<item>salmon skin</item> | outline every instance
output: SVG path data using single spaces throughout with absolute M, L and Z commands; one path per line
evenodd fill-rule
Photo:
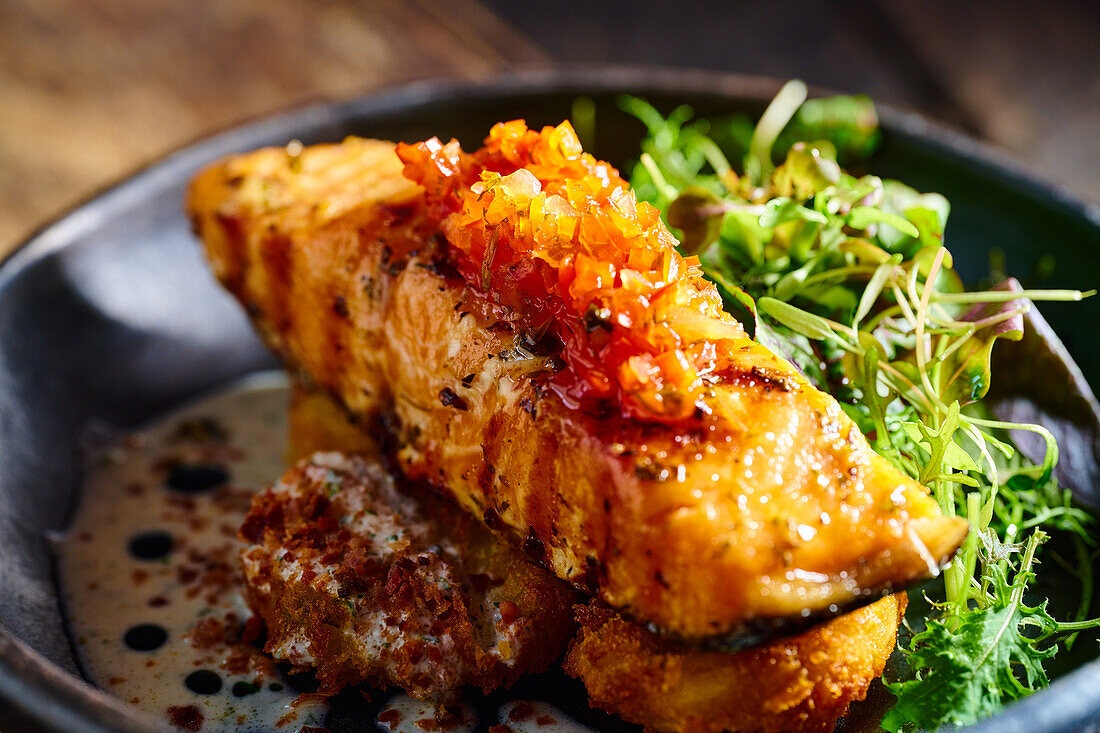
M 659 634 L 706 648 L 734 650 L 787 634 L 922 581 L 948 562 L 968 531 L 965 519 L 942 516 L 927 491 L 877 455 L 834 399 L 814 387 L 789 363 L 746 337 L 713 392 L 714 419 L 705 425 L 671 425 L 575 408 L 546 385 L 558 358 L 454 270 L 453 249 L 422 205 L 423 191 L 405 179 L 392 143 L 351 138 L 340 144 L 257 151 L 218 162 L 193 179 L 186 206 L 217 277 L 244 305 L 265 340 L 299 377 L 335 396 L 362 424 L 384 424 L 399 468 L 411 478 L 428 480 L 560 576 Z

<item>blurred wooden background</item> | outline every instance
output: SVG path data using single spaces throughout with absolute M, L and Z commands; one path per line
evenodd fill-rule
M 151 159 L 209 132 L 292 105 L 356 95 L 399 82 L 436 75 L 483 76 L 510 66 L 546 63 L 549 56 L 473 0 L 367 0 L 0 0 L 0 253 L 6 251 L 39 222 Z
M 502 69 L 566 61 L 662 63 L 791 76 L 909 106 L 1010 148 L 1046 177 L 1100 202 L 1100 3 L 1047 0 L 1041 5 L 983 0 L 961 3 L 894 3 L 887 0 L 769 4 L 704 0 L 686 3 L 625 1 L 532 3 L 489 0 L 0 0 L 0 253 L 5 252 L 39 223 L 145 162 L 208 132 L 294 104 L 355 95 L 403 81 L 438 75 L 481 77 Z

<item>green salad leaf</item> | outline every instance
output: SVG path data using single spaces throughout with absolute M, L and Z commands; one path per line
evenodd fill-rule
M 1045 665 L 1082 630 L 1100 624 L 1085 618 L 1092 596 L 1090 514 L 1073 504 L 1070 492 L 1058 486 L 1051 473 L 1059 452 L 1052 434 L 1041 426 L 994 421 L 981 403 L 993 379 L 990 356 L 999 339 L 1020 339 L 1025 315 L 1035 300 L 1076 301 L 1093 293 L 1023 289 L 1012 278 L 989 290 L 966 292 L 943 242 L 951 206 L 944 197 L 872 175 L 852 175 L 843 167 L 872 153 L 880 136 L 873 105 L 864 97 L 810 99 L 802 82 L 790 82 L 781 90 L 755 126 L 742 118 L 697 120 L 688 106 L 663 115 L 640 98 L 623 98 L 622 107 L 643 121 L 648 131 L 630 178 L 637 196 L 665 211 L 669 225 L 682 234 L 684 254 L 697 254 L 707 277 L 716 283 L 728 309 L 757 340 L 790 360 L 817 386 L 832 393 L 878 451 L 902 471 L 928 486 L 944 514 L 969 519 L 971 535 L 942 575 L 942 587 L 925 589 L 933 599 L 930 616 L 912 619 L 920 629 L 903 648 L 911 674 L 888 684 L 898 701 L 883 723 L 889 730 L 935 728 L 974 721 L 1049 683 Z M 1030 601 L 1042 542 L 1050 535 L 1068 537 L 1076 552 L 1073 561 L 1058 559 L 1080 583 L 1080 600 L 1074 620 L 1055 622 L 1044 600 Z M 1047 442 L 1044 459 L 1032 465 L 1014 449 L 1010 436 L 1021 429 L 1039 434 Z
M 1057 624 L 1047 612 L 1045 601 L 1032 607 L 1024 604 L 1023 593 L 1033 576 L 1032 569 L 1036 548 L 1046 538 L 1042 532 L 1031 535 L 1015 575 L 1010 579 L 1002 563 L 992 562 L 989 574 L 992 598 L 986 607 L 969 609 L 950 620 L 931 618 L 923 631 L 913 637 L 908 661 L 917 671 L 912 679 L 887 685 L 899 700 L 882 721 L 883 729 L 894 731 L 914 727 L 932 731 L 946 724 L 967 725 L 994 714 L 1007 701 L 1016 699 L 1049 682 L 1043 663 L 1056 653 L 1056 647 L 1043 645 L 1046 636 L 1057 631 Z

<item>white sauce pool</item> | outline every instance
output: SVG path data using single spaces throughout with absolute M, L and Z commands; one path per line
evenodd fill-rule
M 57 545 L 59 576 L 72 638 L 85 673 L 97 686 L 162 720 L 169 718 L 185 729 L 209 732 L 296 731 L 304 725 L 321 725 L 328 705 L 308 697 L 294 704 L 299 695 L 288 688 L 268 658 L 238 641 L 241 627 L 250 614 L 240 593 L 237 533 L 252 494 L 283 473 L 287 393 L 283 375 L 259 375 L 157 421 L 147 429 L 88 451 L 83 499 L 68 534 Z M 213 482 L 210 489 L 186 491 L 167 487 L 166 481 L 194 489 Z M 229 476 L 226 482 L 219 481 L 219 469 Z
M 594 733 L 593 729 L 576 721 L 551 704 L 540 701 L 518 700 L 503 704 L 499 712 L 499 725 L 490 730 L 499 733 L 571 733 Z M 499 730 L 506 727 L 507 731 Z
M 82 669 L 94 684 L 160 720 L 170 719 L 183 729 L 215 733 L 295 733 L 305 726 L 322 726 L 329 707 L 324 699 L 292 692 L 268 656 L 241 640 L 242 628 L 250 615 L 241 593 L 238 532 L 253 493 L 270 484 L 285 471 L 287 383 L 281 372 L 255 376 L 162 418 L 144 430 L 103 443 L 88 451 L 83 498 L 68 533 L 57 543 L 58 571 L 69 628 Z M 374 725 L 390 733 L 472 733 L 479 725 L 478 714 L 466 703 L 451 704 L 443 714 L 432 705 L 399 693 L 382 706 Z M 493 733 L 594 733 L 553 706 L 541 701 L 515 701 L 504 704 L 487 723 Z

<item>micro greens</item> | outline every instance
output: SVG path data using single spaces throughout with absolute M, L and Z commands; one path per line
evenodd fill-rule
M 940 194 L 918 192 L 897 181 L 848 174 L 839 164 L 871 153 L 879 136 L 873 105 L 862 96 L 806 100 L 806 86 L 797 81 L 786 84 L 753 128 L 741 120 L 692 120 L 691 108 L 679 107 L 666 117 L 639 98 L 623 98 L 622 106 L 649 129 L 630 179 L 638 197 L 655 204 L 682 235 L 682 250 L 699 255 L 706 274 L 717 284 L 729 308 L 759 340 L 792 360 L 812 381 L 833 394 L 879 452 L 901 470 L 929 487 L 944 515 L 965 516 L 972 526 L 969 538 L 943 574 L 943 588 L 904 651 L 913 673 L 888 684 L 898 701 L 882 723 L 889 731 L 970 723 L 1049 683 L 1044 665 L 1081 630 L 1100 625 L 1100 620 L 1085 620 L 1092 596 L 1090 517 L 1051 476 L 1058 452 L 1053 436 L 1041 426 L 993 421 L 980 403 L 990 387 L 990 353 L 997 339 L 1019 340 L 1031 301 L 1076 301 L 1093 293 L 1056 290 L 1024 290 L 1011 278 L 989 291 L 965 292 L 942 240 L 950 205 Z M 1082 585 L 1077 618 L 1059 623 L 1046 610 L 1047 601 L 1028 606 L 1023 599 L 1034 577 L 1040 546 L 1053 531 L 1071 536 L 1078 557 L 1068 568 Z M 1047 441 L 1044 461 L 1031 465 L 1016 452 L 1008 437 L 1013 430 L 1035 431 Z M 744 155 L 740 176 L 729 160 L 736 152 Z

